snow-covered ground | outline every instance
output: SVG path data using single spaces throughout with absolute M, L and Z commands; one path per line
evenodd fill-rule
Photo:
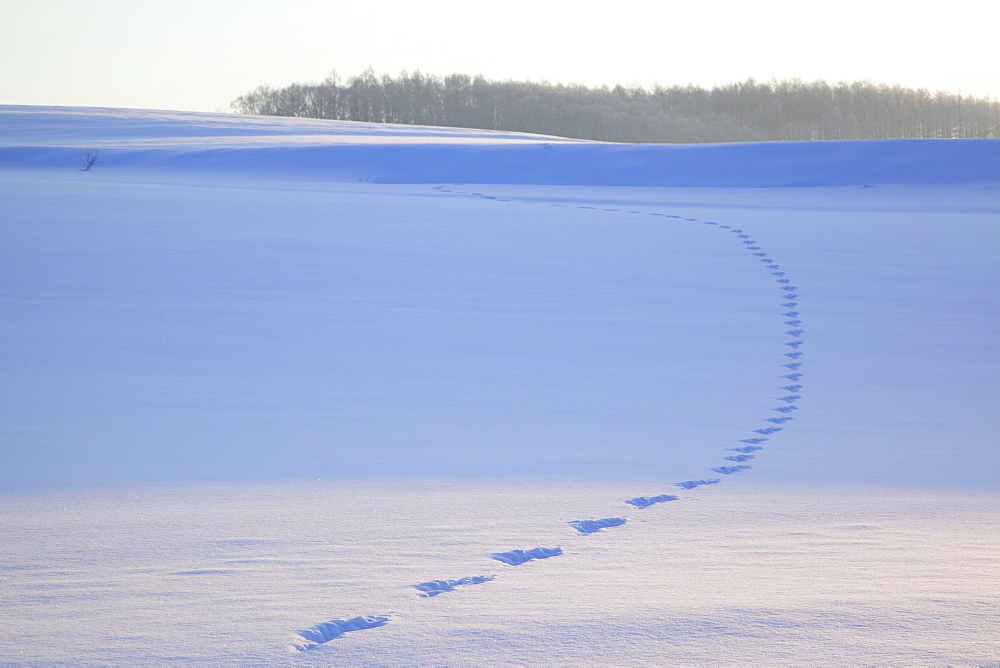
M 815 664 L 978 665 L 1000 662 L 1000 512 L 996 435 L 1000 430 L 1000 140 L 668 146 L 623 146 L 481 131 L 127 110 L 0 107 L 0 531 L 0 661 L 28 664 L 370 664 L 391 665 L 556 664 Z M 88 172 L 80 168 L 88 151 L 99 158 Z

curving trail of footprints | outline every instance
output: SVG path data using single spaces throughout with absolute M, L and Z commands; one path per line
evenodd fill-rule
M 758 458 L 755 453 L 765 450 L 761 444 L 783 430 L 785 424 L 795 419 L 791 414 L 797 410 L 804 373 L 800 372 L 804 331 L 798 310 L 798 289 L 777 262 L 744 230 L 715 222 L 662 213 L 578 205 L 554 204 L 554 205 L 627 214 L 657 216 L 712 226 L 731 235 L 750 256 L 768 270 L 778 288 L 776 302 L 783 318 L 782 324 L 791 328 L 783 332 L 788 339 L 783 346 L 791 350 L 782 354 L 789 361 L 781 363 L 780 380 L 790 382 L 776 389 L 789 393 L 774 399 L 781 404 L 770 409 L 780 415 L 761 418 L 765 426 L 748 430 L 751 435 L 736 441 L 745 445 L 725 449 L 738 454 L 721 456 L 721 460 L 729 463 L 709 468 L 715 473 L 728 476 L 751 469 L 752 465 L 744 463 Z M 333 620 L 296 632 L 299 637 L 290 648 L 299 651 L 309 650 L 354 631 L 376 628 L 390 622 L 389 616 L 382 615 Z M 519 566 L 529 562 L 563 555 L 562 547 L 539 547 L 492 553 L 489 557 L 509 566 Z M 421 597 L 428 598 L 453 591 L 460 586 L 486 583 L 495 579 L 496 575 L 464 577 L 458 580 L 434 580 L 412 585 Z M 605 529 L 624 525 L 628 520 L 627 516 L 611 518 L 574 520 L 567 523 L 582 535 L 589 535 Z M 663 502 L 679 500 L 676 494 L 661 494 L 653 496 L 639 496 L 623 501 L 637 510 L 642 510 Z M 676 482 L 674 486 L 687 490 L 720 483 L 721 477 Z M 511 200 L 475 192 L 460 192 L 443 185 L 434 188 L 443 193 L 472 196 L 504 203 Z

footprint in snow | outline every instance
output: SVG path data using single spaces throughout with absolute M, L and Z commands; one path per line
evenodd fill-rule
M 635 506 L 637 508 L 642 509 L 647 508 L 655 504 L 670 501 L 678 500 L 679 496 L 663 494 L 658 496 L 648 497 L 636 497 L 625 501 L 625 503 Z
M 512 550 L 507 552 L 493 553 L 490 557 L 503 563 L 513 566 L 518 566 L 533 560 L 545 559 L 550 557 L 562 555 L 563 551 L 561 547 L 549 548 L 537 547 L 526 551 L 518 549 Z
M 432 597 L 444 593 L 452 591 L 459 586 L 479 584 L 489 582 L 495 579 L 495 576 L 472 576 L 454 580 L 434 580 L 411 586 L 419 590 L 421 597 Z
M 308 650 L 335 639 L 349 632 L 374 628 L 385 625 L 390 619 L 385 616 L 359 616 L 348 619 L 338 619 L 325 622 L 297 632 L 303 641 L 292 644 L 293 649 L 301 651 Z
M 727 456 L 723 457 L 724 460 L 736 462 L 742 462 L 754 459 L 756 456 L 749 454 L 738 454 L 740 455 Z
M 704 479 L 700 480 L 692 480 L 676 483 L 676 486 L 686 489 L 692 489 L 701 486 L 715 484 L 720 482 L 720 479 Z
M 731 448 L 729 450 L 742 453 L 748 453 L 764 449 L 758 445 L 750 445 L 741 447 Z M 769 439 L 747 439 L 750 440 L 762 441 L 766 441 Z
M 748 465 L 739 465 L 735 466 L 722 466 L 713 468 L 712 470 L 718 473 L 729 475 L 745 470 L 752 468 Z
M 748 443 L 753 445 L 759 443 L 764 442 L 770 439 L 765 438 L 755 437 L 753 438 L 740 439 L 740 442 Z
M 787 417 L 766 418 L 766 421 L 771 422 L 777 424 L 782 424 L 789 421 L 793 420 L 794 418 L 785 416 Z
M 588 535 L 599 531 L 605 528 L 617 527 L 625 524 L 627 519 L 621 518 L 606 518 L 597 520 L 580 520 L 567 522 L 568 524 L 584 535 Z
M 766 435 L 782 431 L 783 427 L 768 427 L 760 429 L 754 430 L 755 433 L 759 433 L 765 435 Z

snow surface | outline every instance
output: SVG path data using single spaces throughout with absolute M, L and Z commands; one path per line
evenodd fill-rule
M 601 664 L 817 664 L 980 665 L 998 662 L 1000 586 L 997 456 L 1000 341 L 1000 140 L 674 146 L 629 146 L 470 130 L 133 110 L 0 107 L 0 455 L 0 661 L 26 664 L 338 664 L 342 665 Z M 80 169 L 87 151 L 100 156 L 91 170 Z

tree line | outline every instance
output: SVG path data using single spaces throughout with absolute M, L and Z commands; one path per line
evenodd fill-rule
M 500 81 L 462 74 L 436 76 L 404 71 L 395 77 L 386 74 L 378 75 L 370 68 L 342 81 L 335 72 L 320 83 L 293 84 L 278 89 L 263 85 L 235 99 L 230 106 L 237 112 L 247 114 L 474 128 L 534 133 L 611 142 L 663 143 L 924 138 L 1000 138 L 1000 102 L 987 98 L 862 82 L 828 84 L 821 80 L 806 82 L 797 79 L 762 82 L 751 79 L 708 89 L 691 85 L 594 87 L 511 80 Z

